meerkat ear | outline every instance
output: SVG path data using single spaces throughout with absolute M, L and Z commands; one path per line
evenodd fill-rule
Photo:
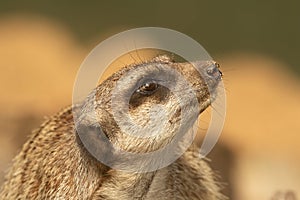
M 89 153 L 91 155 L 99 161 L 102 162 L 105 160 L 105 164 L 106 163 L 110 162 L 110 159 L 113 158 L 113 153 L 114 153 L 112 144 L 107 136 L 107 135 L 104 130 L 99 123 L 96 122 L 94 116 L 93 118 L 93 114 L 85 113 L 86 114 L 80 116 L 80 120 L 77 121 L 75 125 L 76 133 L 78 137 L 79 141 L 83 146 Z

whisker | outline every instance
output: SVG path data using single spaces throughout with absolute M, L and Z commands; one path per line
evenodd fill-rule
M 222 72 L 226 73 L 229 72 L 238 71 L 241 69 L 235 68 L 225 68 L 221 69 Z
M 224 116 L 220 113 L 218 109 L 215 108 L 213 104 L 210 105 L 211 107 L 219 116 L 219 117 L 223 118 L 224 117 L 226 116 Z
M 136 44 L 134 40 L 135 50 L 135 52 L 137 56 L 140 60 L 141 63 L 143 63 L 145 59 L 142 59 L 140 56 L 136 47 Z

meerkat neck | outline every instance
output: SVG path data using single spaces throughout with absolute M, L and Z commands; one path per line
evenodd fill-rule
M 153 181 L 158 171 L 143 173 L 131 173 L 119 171 L 111 171 L 110 174 L 111 176 L 109 181 L 103 183 L 100 190 L 96 192 L 102 197 L 108 197 L 112 195 L 113 192 L 114 196 L 119 198 L 117 199 L 141 199 L 146 197 L 148 192 L 150 189 Z M 96 193 L 95 196 L 99 196 Z

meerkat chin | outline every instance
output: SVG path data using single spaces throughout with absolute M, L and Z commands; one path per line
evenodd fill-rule
M 178 141 L 192 126 L 200 115 L 210 104 L 215 97 L 215 90 L 222 76 L 218 64 L 212 61 L 204 61 L 191 63 L 187 62 L 180 63 L 172 61 L 168 56 L 160 56 L 146 62 L 125 67 L 116 72 L 98 86 L 86 99 L 83 104 L 75 107 L 69 107 L 51 117 L 32 133 L 29 139 L 24 145 L 21 151 L 15 158 L 0 192 L 0 199 L 121 199 L 125 200 L 134 199 L 202 199 L 210 200 L 227 199 L 221 194 L 219 185 L 205 159 L 200 159 L 193 148 L 188 148 L 173 162 L 164 167 L 138 173 L 119 170 L 113 166 L 134 164 L 125 156 L 120 151 L 126 152 L 131 154 L 146 155 L 163 149 L 174 141 Z M 153 164 L 144 159 L 139 163 L 141 168 Z M 100 162 L 103 157 L 110 164 Z M 162 154 L 160 160 L 169 159 Z M 77 115 L 75 120 L 74 111 Z

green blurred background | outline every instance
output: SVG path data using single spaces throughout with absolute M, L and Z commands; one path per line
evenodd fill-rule
M 145 26 L 156 26 L 174 29 L 190 36 L 202 44 L 212 55 L 221 54 L 225 52 L 240 51 L 254 52 L 272 56 L 290 65 L 293 70 L 300 74 L 300 60 L 298 55 L 300 51 L 300 40 L 298 39 L 300 35 L 300 1 L 295 0 L 283 1 L 274 1 L 270 0 L 258 1 L 252 1 L 248 0 L 244 1 L 235 0 L 223 1 L 202 1 L 190 0 L 186 1 L 170 0 L 161 1 L 157 0 L 147 1 L 140 1 L 136 0 L 126 1 L 90 1 L 86 2 L 78 1 L 40 1 L 29 0 L 25 1 L 0 1 L 0 15 L 15 13 L 31 13 L 48 17 L 61 22 L 74 32 L 74 33 L 82 43 L 88 43 L 94 38 L 105 30 L 112 29 L 115 33 L 130 28 Z

